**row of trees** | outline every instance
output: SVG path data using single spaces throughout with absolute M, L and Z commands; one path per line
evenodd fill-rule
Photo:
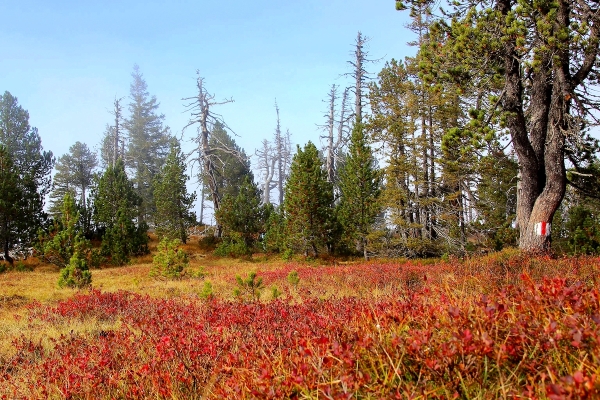
M 284 201 L 277 208 L 263 199 L 261 191 L 253 180 L 252 174 L 246 175 L 238 194 L 225 196 L 215 217 L 223 230 L 223 241 L 216 250 L 219 255 L 237 255 L 248 254 L 257 248 L 272 252 L 295 253 L 315 256 L 322 252 L 330 253 L 345 252 L 361 249 L 368 259 L 367 238 L 381 209 L 379 202 L 380 186 L 380 175 L 376 167 L 376 161 L 368 144 L 361 124 L 356 124 L 351 137 L 349 149 L 345 164 L 339 172 L 339 185 L 340 195 L 335 199 L 333 184 L 328 181 L 327 171 L 314 144 L 310 142 L 302 148 L 298 147 L 291 163 L 290 174 L 285 187 Z
M 75 265 L 80 277 L 83 266 L 101 263 L 102 259 L 116 265 L 127 263 L 130 256 L 147 252 L 148 224 L 152 224 L 159 235 L 186 241 L 188 226 L 196 224 L 195 214 L 190 211 L 196 198 L 187 192 L 186 155 L 181 150 L 179 143 L 162 125 L 163 116 L 155 114 L 158 104 L 154 97 L 150 97 L 138 68 L 134 70 L 131 90 L 130 117 L 124 120 L 121 114 L 120 100 L 115 101 L 115 124 L 108 127 L 100 152 L 104 170 L 97 173 L 98 159 L 85 143 L 78 142 L 71 146 L 68 153 L 55 160 L 51 152 L 44 152 L 38 130 L 29 126 L 29 115 L 18 103 L 17 99 L 6 91 L 0 98 L 0 215 L 2 222 L 0 229 L 4 259 L 12 263 L 14 255 L 28 255 L 34 245 L 38 255 L 62 268 Z M 101 239 L 101 249 L 92 251 L 89 239 Z M 46 194 L 50 194 L 49 216 L 43 208 Z M 53 185 L 49 176 L 54 165 L 56 170 Z
M 107 251 L 119 263 L 143 247 L 147 226 L 153 226 L 160 235 L 173 235 L 185 241 L 188 226 L 196 221 L 190 210 L 195 199 L 185 191 L 187 162 L 198 166 L 201 204 L 210 199 L 217 222 L 216 235 L 223 238 L 220 249 L 224 254 L 249 251 L 259 244 L 265 250 L 319 254 L 324 251 L 359 251 L 364 255 L 423 256 L 480 249 L 496 249 L 515 244 L 528 251 L 549 251 L 551 236 L 544 233 L 549 223 L 557 243 L 568 250 L 585 252 L 598 251 L 598 145 L 588 134 L 597 124 L 598 55 L 600 24 L 596 10 L 586 3 L 564 0 L 544 3 L 533 9 L 528 2 L 496 0 L 478 6 L 467 1 L 454 3 L 449 11 L 435 8 L 437 3 L 428 1 L 397 2 L 397 9 L 409 9 L 416 56 L 388 62 L 374 80 L 368 70 L 367 38 L 358 33 L 348 75 L 353 83 L 343 89 L 334 84 L 328 92 L 322 150 L 310 143 L 293 156 L 289 131 L 283 134 L 277 103 L 275 133 L 256 150 L 259 183 L 255 183 L 249 158 L 230 135 L 231 129 L 214 109 L 233 100 L 217 100 L 198 75 L 195 95 L 185 99 L 190 117 L 187 127 L 196 127 L 194 151 L 184 154 L 167 126 L 137 66 L 134 70 L 127 117 L 121 99 L 114 100 L 114 122 L 107 127 L 100 151 L 100 163 L 86 145 L 78 142 L 57 161 L 49 213 L 60 222 L 64 197 L 69 193 L 78 207 L 78 222 L 86 238 L 95 233 L 103 238 L 106 249 L 126 243 L 136 249 Z M 43 212 L 43 199 L 50 189 L 49 173 L 54 162 L 52 154 L 43 151 L 37 130 L 28 125 L 28 115 L 8 92 L 2 98 L 1 155 L 4 164 L 1 236 L 5 258 L 10 259 L 10 250 L 30 242 L 39 228 L 53 231 Z M 199 220 L 205 219 L 202 205 Z M 95 173 L 99 163 L 104 172 Z
M 363 250 L 386 255 L 422 256 L 516 245 L 527 251 L 549 251 L 552 236 L 558 248 L 574 252 L 599 252 L 598 224 L 600 220 L 598 143 L 588 133 L 598 125 L 598 58 L 600 23 L 597 10 L 586 3 L 564 0 L 540 4 L 535 10 L 529 3 L 490 1 L 480 7 L 470 1 L 454 2 L 450 11 L 434 9 L 437 3 L 425 1 L 397 2 L 397 9 L 410 9 L 411 23 L 407 26 L 415 33 L 417 54 L 402 61 L 390 60 L 374 81 L 368 82 L 366 40 L 359 32 L 355 47 L 355 58 L 351 61 L 353 84 L 342 91 L 334 85 L 329 94 L 323 148 L 320 156 L 330 189 L 322 190 L 305 183 L 298 185 L 290 175 L 279 216 L 274 217 L 288 242 L 306 241 L 302 248 L 317 252 L 318 245 L 329 248 L 336 229 L 331 219 L 319 218 L 318 207 L 310 211 L 301 207 L 324 192 L 321 202 L 339 207 L 345 200 L 340 174 L 347 159 L 348 128 L 361 126 L 381 165 L 379 216 L 365 229 Z M 290 231 L 296 213 L 310 216 L 322 230 L 320 235 L 301 224 Z M 337 222 L 344 221 L 341 213 L 329 212 Z M 310 188 L 310 195 L 302 196 L 303 184 Z M 296 195 L 303 199 L 286 209 Z M 354 111 L 347 106 L 354 95 Z M 272 237 L 268 226 L 265 242 Z M 362 108 L 369 102 L 371 114 Z

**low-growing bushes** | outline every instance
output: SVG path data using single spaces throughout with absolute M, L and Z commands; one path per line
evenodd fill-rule
M 0 353 L 0 399 L 25 398 L 182 398 L 266 398 L 416 398 L 420 399 L 475 398 L 598 398 L 600 394 L 600 291 L 591 276 L 600 269 L 600 258 L 535 260 L 515 254 L 463 260 L 450 259 L 442 263 L 367 263 L 332 266 L 309 266 L 293 263 L 242 278 L 227 277 L 246 295 L 247 302 L 214 296 L 212 284 L 205 281 L 194 296 L 164 299 L 125 292 L 106 293 L 98 291 L 77 294 L 52 306 L 35 303 L 28 305 L 28 326 L 42 326 L 55 330 L 89 321 L 104 328 L 82 333 L 68 331 L 49 342 L 30 331 L 12 339 L 12 351 Z M 264 287 L 272 288 L 271 296 L 253 296 Z M 325 290 L 333 290 L 337 295 L 325 296 Z M 551 276 L 541 276 L 544 267 Z

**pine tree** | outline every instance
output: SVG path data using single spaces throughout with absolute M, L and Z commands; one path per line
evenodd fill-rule
M 18 100 L 7 91 L 0 98 L 0 144 L 4 145 L 11 156 L 13 164 L 19 175 L 19 183 L 23 202 L 21 206 L 17 224 L 13 225 L 10 236 L 6 238 L 4 245 L 11 249 L 15 247 L 28 247 L 36 239 L 38 228 L 46 223 L 47 216 L 44 210 L 45 197 L 49 190 L 51 182 L 50 173 L 54 164 L 52 152 L 44 151 L 41 142 L 37 129 L 29 125 L 29 113 L 18 104 Z
M 105 231 L 102 240 L 102 254 L 110 257 L 113 265 L 122 265 L 128 262 L 131 255 L 137 255 L 147 253 L 148 238 L 147 233 L 147 223 L 138 221 L 137 227 L 134 222 L 138 213 L 137 209 L 142 201 L 134 190 L 133 185 L 129 180 L 125 172 L 123 163 L 120 159 L 114 167 L 109 167 L 99 180 L 94 198 L 94 221 Z
M 195 213 L 190 211 L 196 198 L 195 193 L 188 194 L 187 190 L 186 183 L 189 178 L 185 173 L 185 158 L 181 150 L 178 142 L 174 140 L 171 145 L 171 148 L 164 165 L 160 172 L 156 177 L 154 183 L 154 191 L 155 209 L 154 222 L 157 235 L 161 238 L 178 239 L 185 244 L 187 240 L 187 231 L 189 227 L 195 225 L 196 221 Z
M 20 179 L 19 174 L 5 146 L 0 144 L 0 243 L 2 247 L 2 253 L 5 260 L 12 264 L 13 260 L 9 253 L 14 243 L 15 232 L 19 231 L 19 225 L 23 223 L 21 210 L 23 206 L 23 192 L 19 181 Z
M 78 251 L 82 257 L 87 257 L 91 247 L 90 243 L 85 239 L 79 222 L 80 218 L 74 199 L 71 193 L 67 192 L 64 196 L 60 212 L 60 220 L 55 220 L 53 230 L 48 234 L 41 237 L 39 248 L 41 257 L 44 261 L 62 268 L 68 266 L 74 254 Z
M 493 91 L 483 92 L 476 90 L 482 99 L 489 98 L 488 103 L 475 102 L 471 115 L 474 125 L 478 124 L 483 131 L 494 118 L 510 134 L 512 147 L 517 157 L 520 175 L 517 208 L 517 223 L 520 231 L 519 248 L 532 252 L 545 252 L 550 250 L 551 236 L 536 234 L 537 223 L 550 223 L 565 194 L 567 180 L 565 162 L 569 147 L 579 141 L 588 126 L 596 120 L 592 110 L 598 110 L 598 96 L 592 88 L 597 85 L 597 60 L 600 53 L 600 17 L 596 9 L 587 2 L 568 0 L 532 2 L 517 0 L 494 0 L 479 2 L 467 0 L 453 2 L 451 10 L 432 26 L 442 41 L 431 42 L 435 47 L 431 52 L 446 60 L 431 69 L 455 86 L 469 85 L 475 87 L 482 81 L 484 89 L 492 86 Z M 397 8 L 401 9 L 418 1 L 396 1 Z M 474 129 L 462 130 L 470 136 Z
M 243 149 L 237 145 L 235 141 L 227 132 L 223 124 L 217 121 L 213 128 L 209 142 L 211 150 L 211 154 L 215 161 L 214 181 L 221 200 L 227 195 L 235 198 L 247 176 L 253 180 L 249 159 Z
M 169 128 L 163 126 L 164 115 L 157 113 L 159 105 L 155 96 L 150 96 L 147 89 L 147 85 L 137 65 L 134 65 L 133 81 L 130 87 L 130 102 L 129 107 L 130 115 L 123 125 L 128 134 L 128 144 L 124 158 L 126 165 L 132 172 L 134 186 L 137 194 L 142 200 L 138 210 L 138 220 L 143 221 L 151 221 L 154 213 L 153 206 L 153 190 L 152 181 L 163 165 L 169 149 Z
M 216 221 L 223 228 L 223 243 L 220 247 L 221 253 L 243 253 L 234 255 L 241 255 L 245 253 L 249 254 L 254 248 L 258 240 L 261 233 L 264 233 L 266 219 L 265 210 L 265 206 L 261 205 L 261 192 L 252 179 L 250 175 L 246 175 L 237 195 L 234 197 L 229 194 L 225 195 L 220 208 L 215 214 Z M 231 251 L 231 246 L 240 249 L 236 251 Z
M 87 145 L 78 141 L 69 148 L 69 153 L 59 157 L 55 167 L 56 171 L 50 196 L 51 202 L 49 209 L 51 215 L 56 218 L 60 217 L 60 211 L 65 194 L 69 193 L 73 194 L 75 198 L 79 198 L 79 205 L 83 210 L 87 209 L 87 201 L 89 189 L 93 183 L 94 171 L 98 164 L 96 154 L 90 151 Z
M 326 245 L 331 249 L 331 234 L 334 228 L 333 211 L 333 191 L 332 184 L 327 181 L 327 177 L 320 160 L 318 151 L 313 143 L 309 142 L 302 150 L 298 145 L 297 152 L 293 158 L 290 174 L 286 187 L 286 194 L 284 200 L 284 206 L 288 244 L 294 251 L 302 251 L 307 256 L 310 250 L 315 256 L 319 254 L 319 249 Z
M 348 153 L 344 166 L 340 173 L 340 187 L 341 197 L 339 207 L 338 218 L 344 230 L 344 235 L 350 239 L 358 240 L 363 251 L 365 259 L 368 260 L 367 237 L 371 230 L 376 217 L 381 211 L 379 201 L 381 180 L 376 161 L 367 142 L 362 123 L 356 122 L 352 131 Z

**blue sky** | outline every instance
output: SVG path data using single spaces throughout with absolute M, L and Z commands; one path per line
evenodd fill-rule
M 323 123 L 326 106 L 323 102 L 331 84 L 347 85 L 346 79 L 339 76 L 349 71 L 352 45 L 359 30 L 371 39 L 368 45 L 369 57 L 383 61 L 368 67 L 376 74 L 387 59 L 404 57 L 416 51 L 405 44 L 412 38 L 404 26 L 409 14 L 396 12 L 393 0 L 381 0 L 227 1 L 185 0 L 163 1 L 62 1 L 4 0 L 0 17 L 0 91 L 9 90 L 30 113 L 30 123 L 39 128 L 44 147 L 58 156 L 64 154 L 75 141 L 82 141 L 96 148 L 107 125 L 111 120 L 110 111 L 114 97 L 128 96 L 133 64 L 138 64 L 151 94 L 155 95 L 173 133 L 180 133 L 188 118 L 181 98 L 195 95 L 195 71 L 199 70 L 209 91 L 219 98 L 233 98 L 236 102 L 219 107 L 218 111 L 238 136 L 235 140 L 251 155 L 263 138 L 270 138 L 275 126 L 275 98 L 280 106 L 282 128 L 290 130 L 294 142 L 303 144 L 310 140 L 319 144 L 318 124 Z

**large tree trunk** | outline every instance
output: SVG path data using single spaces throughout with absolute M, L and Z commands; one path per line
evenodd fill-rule
M 567 45 L 555 50 L 538 51 L 541 66 L 532 69 L 529 80 L 531 87 L 526 120 L 524 109 L 523 67 L 520 62 L 514 39 L 506 41 L 504 47 L 505 84 L 502 105 L 508 116 L 507 123 L 519 161 L 520 177 L 518 190 L 517 221 L 520 232 L 519 248 L 529 252 L 541 253 L 550 251 L 551 239 L 549 225 L 565 194 L 567 178 L 564 159 L 565 135 L 574 130 L 569 123 L 572 99 L 575 95 L 575 90 L 589 74 L 595 61 L 598 50 L 599 27 L 597 21 L 592 26 L 590 36 L 594 38 L 586 52 L 580 67 L 573 75 L 570 50 Z M 560 0 L 554 29 L 556 33 L 570 24 L 570 7 L 567 0 Z M 511 6 L 511 0 L 499 0 L 498 7 L 503 15 L 507 15 Z M 542 49 L 543 43 L 539 42 L 537 47 Z
M 14 260 L 12 258 L 9 253 L 9 244 L 8 240 L 4 240 L 3 247 L 4 257 L 5 261 L 8 261 L 10 265 L 13 265 Z

